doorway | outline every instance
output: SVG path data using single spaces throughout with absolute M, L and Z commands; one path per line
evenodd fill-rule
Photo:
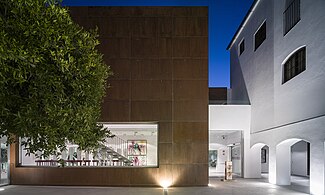
M 232 161 L 232 173 L 233 177 L 241 177 L 242 173 L 242 149 L 241 145 L 242 137 L 242 131 L 236 130 L 210 130 L 209 133 L 209 177 L 218 177 L 223 178 L 225 175 L 225 161 Z

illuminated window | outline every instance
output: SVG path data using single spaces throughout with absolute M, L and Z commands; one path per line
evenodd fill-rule
M 158 167 L 158 124 L 154 123 L 112 123 L 108 124 L 104 123 L 104 127 L 111 131 L 113 136 L 106 138 L 104 143 L 97 149 L 91 152 L 79 150 L 78 145 L 67 142 L 65 151 L 61 151 L 59 156 L 54 155 L 44 159 L 39 158 L 34 155 L 26 156 L 27 151 L 20 147 L 20 162 L 21 166 L 46 166 L 50 167 L 55 166 L 67 166 L 112 167 Z

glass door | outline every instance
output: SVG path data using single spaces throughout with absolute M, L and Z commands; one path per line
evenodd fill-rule
M 9 155 L 9 148 L 6 144 L 7 137 L 3 137 L 1 138 L 0 139 L 0 146 L 1 144 L 0 151 L 0 164 L 1 162 L 0 170 L 1 174 L 0 175 L 0 185 L 9 184 L 9 166 L 8 162 L 9 158 L 8 153 Z

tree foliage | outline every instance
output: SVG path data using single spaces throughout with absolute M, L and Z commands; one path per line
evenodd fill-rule
M 83 149 L 90 149 L 97 146 L 98 142 L 104 139 L 107 131 L 97 124 L 100 113 L 100 104 L 105 93 L 106 81 L 110 73 L 109 67 L 104 64 L 102 56 L 95 48 L 99 43 L 96 31 L 88 32 L 73 22 L 67 9 L 61 6 L 54 0 L 0 0 L 0 136 L 14 137 L 12 135 L 25 138 L 23 144 L 31 154 L 40 151 L 46 156 L 54 153 L 59 148 L 64 149 L 67 141 L 77 144 Z M 9 138 L 9 142 L 14 140 Z

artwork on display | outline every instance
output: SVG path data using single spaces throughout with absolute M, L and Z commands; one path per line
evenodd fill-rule
M 140 155 L 146 155 L 147 153 L 147 141 L 145 140 L 129 140 L 127 141 L 128 149 L 128 154 L 129 156 Z
M 209 150 L 209 166 L 212 167 L 216 167 L 217 161 L 217 155 L 218 151 L 216 150 Z
M 131 162 L 132 161 L 133 166 L 145 166 L 147 165 L 147 161 L 146 156 L 142 155 L 142 156 L 137 155 L 135 156 L 129 155 L 128 158 Z
M 261 149 L 261 163 L 266 163 L 266 149 Z
M 147 164 L 147 141 L 145 140 L 129 140 L 127 141 L 128 153 L 128 158 L 131 162 L 132 161 L 133 166 L 146 166 Z

